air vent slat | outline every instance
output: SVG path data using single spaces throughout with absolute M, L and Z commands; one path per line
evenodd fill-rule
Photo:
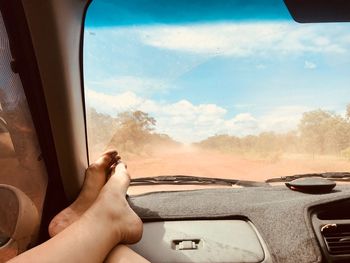
M 337 255 L 345 255 L 350 254 L 350 225 L 348 224 L 333 224 L 329 225 L 326 225 L 321 228 L 321 232 L 322 234 L 328 250 L 330 254 Z
M 339 240 L 334 240 L 330 242 L 330 241 L 326 239 L 327 240 L 325 240 L 328 245 L 335 245 L 333 246 L 340 245 L 348 245 L 350 244 L 348 241 L 344 242 L 346 241 L 341 241 L 338 239 Z
M 331 238 L 324 238 L 329 242 L 348 242 L 350 241 L 350 237 L 347 238 L 346 236 L 346 238 L 342 237 L 337 237 L 339 238 L 335 238 L 329 239 Z
M 334 250 L 345 249 L 350 248 L 349 244 L 348 246 L 343 246 L 339 245 L 341 246 L 330 246 L 329 245 L 330 249 Z
M 330 252 L 330 254 L 335 255 L 349 255 L 350 253 L 348 250 L 346 250 L 342 251 Z
M 347 243 L 345 242 L 350 242 L 350 237 L 345 239 L 342 237 L 337 238 L 332 239 L 326 238 L 326 239 L 329 243 L 338 242 Z
M 326 238 L 326 239 L 329 244 L 336 243 L 346 244 L 349 243 L 350 245 L 350 240 L 341 238 L 330 240 Z
M 350 253 L 349 251 L 345 250 L 343 251 L 329 252 L 333 255 L 349 255 Z
M 346 249 L 350 249 L 350 246 L 329 246 L 329 249 L 332 250 Z
M 325 236 L 328 237 L 343 236 L 349 236 L 350 238 L 350 232 L 346 232 L 342 233 L 326 233 Z
M 350 244 L 329 244 L 327 245 L 331 248 L 337 248 L 346 247 L 350 247 Z

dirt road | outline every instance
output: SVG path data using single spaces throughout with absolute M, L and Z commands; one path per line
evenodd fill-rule
M 215 152 L 211 152 L 190 147 L 182 147 L 175 149 L 166 149 L 155 151 L 152 156 L 144 157 L 130 157 L 126 159 L 131 176 L 135 178 L 138 177 L 164 175 L 174 175 L 179 174 L 226 178 L 233 178 L 247 180 L 262 181 L 269 178 L 297 174 L 319 172 L 344 171 L 350 171 L 350 162 L 331 157 L 318 157 L 314 159 L 310 156 L 283 156 L 278 160 L 270 160 L 267 158 L 254 158 Z M 137 193 L 152 190 L 156 187 L 141 189 L 143 187 L 138 187 Z M 157 187 L 162 190 L 175 188 L 173 187 L 163 187 Z

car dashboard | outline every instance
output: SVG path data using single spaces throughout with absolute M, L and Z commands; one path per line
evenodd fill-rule
M 284 186 L 238 188 L 230 189 L 212 189 L 169 192 L 155 192 L 129 197 L 129 202 L 134 209 L 144 222 L 144 234 L 142 240 L 131 247 L 152 262 L 338 262 L 350 262 L 350 246 L 348 246 L 347 225 L 350 221 L 350 214 L 347 210 L 350 204 L 350 187 L 343 185 L 336 187 L 332 192 L 325 194 L 309 194 L 290 190 Z M 331 237 L 337 235 L 342 237 L 327 243 L 327 232 Z M 339 248 L 329 249 L 329 244 L 337 240 Z M 332 233 L 337 231 L 333 231 L 338 225 L 338 233 Z

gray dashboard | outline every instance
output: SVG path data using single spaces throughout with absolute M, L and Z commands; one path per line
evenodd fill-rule
M 150 261 L 156 263 L 178 263 L 201 262 L 226 263 L 258 263 L 256 262 L 271 263 L 271 258 L 264 242 L 250 221 L 239 219 L 233 219 L 231 220 L 190 220 L 168 221 L 149 222 L 144 224 L 144 231 L 141 241 L 130 247 L 134 250 L 145 257 Z
M 212 220 L 243 220 L 249 222 L 254 226 L 273 262 L 301 262 L 323 262 L 321 247 L 313 229 L 310 217 L 310 209 L 318 205 L 326 204 L 339 200 L 350 198 L 350 187 L 343 185 L 335 188 L 331 193 L 323 194 L 309 194 L 293 191 L 283 186 L 238 188 L 228 189 L 215 189 L 171 192 L 157 192 L 128 197 L 132 207 L 145 223 L 150 222 L 176 221 L 193 220 L 191 221 Z

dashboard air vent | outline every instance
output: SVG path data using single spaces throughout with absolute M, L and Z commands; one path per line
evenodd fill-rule
M 324 225 L 321 229 L 321 232 L 323 237 L 329 253 L 335 255 L 339 255 L 350 254 L 350 224 L 326 224 L 328 225 Z

